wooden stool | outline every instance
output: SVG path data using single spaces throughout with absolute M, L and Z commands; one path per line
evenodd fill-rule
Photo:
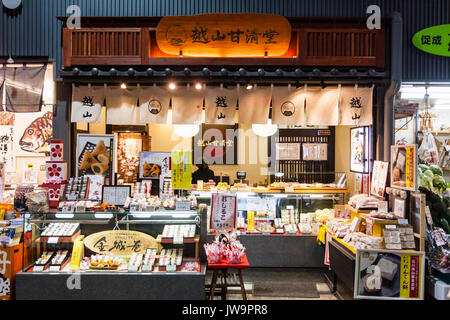
M 210 300 L 214 300 L 215 291 L 216 287 L 222 287 L 222 300 L 226 300 L 227 289 L 230 285 L 227 282 L 228 269 L 236 269 L 238 273 L 239 280 L 241 291 L 241 293 L 243 300 L 247 300 L 245 288 L 242 275 L 242 270 L 250 268 L 246 254 L 245 253 L 240 264 L 228 264 L 226 260 L 222 260 L 220 263 L 214 264 L 208 264 L 208 268 L 213 270 L 213 276 L 210 288 L 210 297 L 209 295 Z M 221 272 L 223 276 L 224 282 L 222 285 L 217 286 L 217 280 L 219 276 L 219 272 Z

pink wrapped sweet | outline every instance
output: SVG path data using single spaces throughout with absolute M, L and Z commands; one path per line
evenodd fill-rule
M 220 263 L 221 259 L 222 259 L 222 255 L 220 247 L 217 243 L 213 243 L 211 244 L 205 244 L 204 247 L 207 257 L 208 262 L 209 264 L 213 264 Z
M 245 252 L 245 248 L 239 248 L 236 246 L 233 245 L 229 247 L 225 254 L 225 258 L 226 258 L 228 264 L 238 264 L 242 262 L 242 256 L 243 258 Z

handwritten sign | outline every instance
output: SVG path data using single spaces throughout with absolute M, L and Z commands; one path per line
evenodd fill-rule
M 145 253 L 147 248 L 155 248 L 159 249 L 160 246 L 153 237 L 141 232 L 124 230 L 115 230 L 111 231 L 106 231 L 93 234 L 85 238 L 84 243 L 86 247 L 92 251 L 100 254 L 111 253 L 118 255 L 130 255 L 134 253 Z
M 430 54 L 450 57 L 450 23 L 445 25 L 439 25 L 424 29 L 418 32 L 413 36 L 412 41 L 413 45 L 420 50 L 421 50 Z
M 131 192 L 131 187 L 129 186 L 103 186 L 102 197 L 102 202 L 105 202 L 109 204 L 109 205 L 124 206 L 128 197 L 130 196 Z
M 284 17 L 278 15 L 258 14 L 203 14 L 199 15 L 163 17 L 158 24 L 156 32 L 156 39 L 160 50 L 168 54 L 198 57 L 249 57 L 282 56 L 289 48 L 292 30 L 290 22 Z
M 211 210 L 210 229 L 214 230 L 229 229 L 236 229 L 237 200 L 237 195 L 218 193 L 213 193 L 211 200 Z

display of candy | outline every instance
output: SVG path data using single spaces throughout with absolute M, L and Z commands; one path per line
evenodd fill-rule
M 229 264 L 238 264 L 242 262 L 242 257 L 244 256 L 245 252 L 245 248 L 241 246 L 239 246 L 232 244 L 226 249 L 224 254 L 225 258 Z
M 71 237 L 79 230 L 80 224 L 78 223 L 50 223 L 48 226 L 41 234 L 42 237 Z
M 222 258 L 221 246 L 218 243 L 214 242 L 211 244 L 204 244 L 204 248 L 206 253 L 207 259 L 209 264 L 215 264 L 220 262 Z
M 158 265 L 161 266 L 166 266 L 170 265 L 181 266 L 183 258 L 183 249 L 163 249 L 160 254 L 159 260 L 158 261 Z
M 49 207 L 48 196 L 47 190 L 41 189 L 40 190 L 36 190 L 32 193 L 28 193 L 25 195 L 26 199 L 26 206 L 28 207 L 28 211 L 36 213 L 45 213 L 49 211 Z
M 165 238 L 173 238 L 177 237 L 190 238 L 194 238 L 195 234 L 196 226 L 192 224 L 188 225 L 165 225 L 163 230 L 162 237 Z
M 85 258 L 87 263 L 91 269 L 117 269 L 121 263 L 122 265 L 124 260 L 111 254 L 108 254 L 104 255 L 97 254 L 95 255 L 91 255 L 91 257 L 89 258 Z
M 299 222 L 299 217 L 298 210 L 294 209 L 282 209 L 281 212 L 281 218 L 283 225 L 296 224 L 300 223 Z
M 199 269 L 199 263 L 197 262 L 184 262 L 181 267 L 181 272 L 197 272 Z
M 67 260 L 69 252 L 67 251 L 69 250 L 59 250 L 54 256 L 51 261 L 51 265 L 54 266 L 61 266 Z
M 48 264 L 54 256 L 55 252 L 51 251 L 44 251 L 40 258 L 35 262 L 35 265 L 38 266 L 44 266 Z
M 128 271 L 131 272 L 135 272 L 139 271 L 140 268 L 143 261 L 143 254 L 138 254 L 134 253 L 131 257 L 128 264 Z
M 155 259 L 157 252 L 158 251 L 154 248 L 148 248 L 150 249 L 146 249 L 146 252 L 143 258 L 142 265 L 142 271 L 145 272 L 151 272 L 155 263 Z
M 291 234 L 296 234 L 298 232 L 297 225 L 295 224 L 288 224 L 284 226 L 286 233 Z
M 353 196 L 349 199 L 349 200 L 348 204 L 357 209 L 372 208 L 376 208 L 378 207 L 378 203 L 380 200 L 374 197 L 366 195 L 367 194 L 358 194 Z
M 334 209 L 325 209 L 319 210 L 321 209 L 317 210 L 316 210 L 314 214 L 315 214 L 314 221 L 320 223 L 326 223 L 326 221 L 330 221 L 334 219 L 335 217 L 335 213 Z
M 274 221 L 274 227 L 277 229 L 282 229 L 284 225 L 283 224 L 281 218 L 276 218 Z

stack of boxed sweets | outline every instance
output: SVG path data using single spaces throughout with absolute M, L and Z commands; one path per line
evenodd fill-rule
M 385 227 L 384 232 L 384 241 L 386 249 L 394 249 L 398 250 L 403 249 L 415 249 L 415 245 L 413 229 L 411 226 L 394 225 L 390 225 Z
M 94 201 L 82 200 L 78 200 L 80 201 L 61 201 L 59 204 L 58 209 L 60 210 L 67 209 L 70 211 L 72 210 L 69 208 L 73 208 L 76 212 L 80 211 L 80 209 L 88 210 L 92 210 L 93 208 L 97 206 L 98 202 Z
M 73 201 L 77 200 L 86 199 L 86 195 L 87 187 L 89 180 L 89 178 L 85 176 L 82 177 L 70 178 L 68 182 L 68 183 L 65 194 L 65 198 L 70 201 Z
M 52 209 L 58 207 L 59 202 L 62 197 L 64 192 L 64 188 L 67 183 L 67 162 L 63 160 L 63 140 L 50 140 L 50 161 L 46 161 L 46 176 L 45 183 L 41 186 L 49 191 L 49 205 Z
M 382 237 L 370 236 L 360 232 L 353 232 L 348 234 L 343 238 L 343 242 L 348 244 L 348 245 L 353 247 L 355 250 L 360 249 L 382 249 L 383 247 L 383 239 Z
M 379 199 L 376 198 L 365 194 L 359 194 L 352 196 L 349 200 L 348 204 L 354 208 L 359 209 L 367 209 L 378 208 L 378 205 Z
M 299 222 L 299 215 L 298 210 L 294 209 L 282 209 L 281 212 L 281 218 L 283 225 L 296 224 L 300 223 Z
M 181 248 L 179 249 L 162 249 L 158 262 L 158 266 L 161 267 L 166 267 L 171 265 L 174 266 L 181 266 L 183 258 L 183 249 Z
M 303 234 L 310 234 L 312 231 L 312 219 L 311 215 L 307 214 L 302 214 L 300 217 L 300 222 L 298 226 L 299 227 L 299 231 Z
M 188 224 L 186 225 L 165 225 L 163 230 L 162 237 L 165 238 L 173 238 L 178 237 L 189 238 L 193 238 L 195 237 L 195 233 L 196 227 L 194 224 Z
M 67 250 L 58 250 L 54 256 L 51 261 L 51 267 L 60 267 L 57 269 L 60 269 L 68 259 L 69 255 L 69 251 Z
M 282 222 L 282 219 L 280 218 L 275 218 L 274 221 L 274 227 L 277 229 L 282 229 L 284 225 Z
M 42 237 L 72 237 L 79 230 L 80 224 L 78 223 L 50 223 L 49 225 L 41 234 Z
M 288 225 L 284 225 L 284 226 L 286 233 L 291 234 L 296 234 L 298 231 L 297 225 L 295 224 L 286 224 Z
M 154 264 L 155 266 L 155 261 L 157 253 L 157 249 L 155 248 L 147 248 L 142 262 L 142 272 L 152 272 L 153 268 Z
M 143 261 L 143 254 L 133 253 L 131 257 L 130 258 L 128 265 L 128 271 L 131 272 L 138 272 L 140 268 Z

